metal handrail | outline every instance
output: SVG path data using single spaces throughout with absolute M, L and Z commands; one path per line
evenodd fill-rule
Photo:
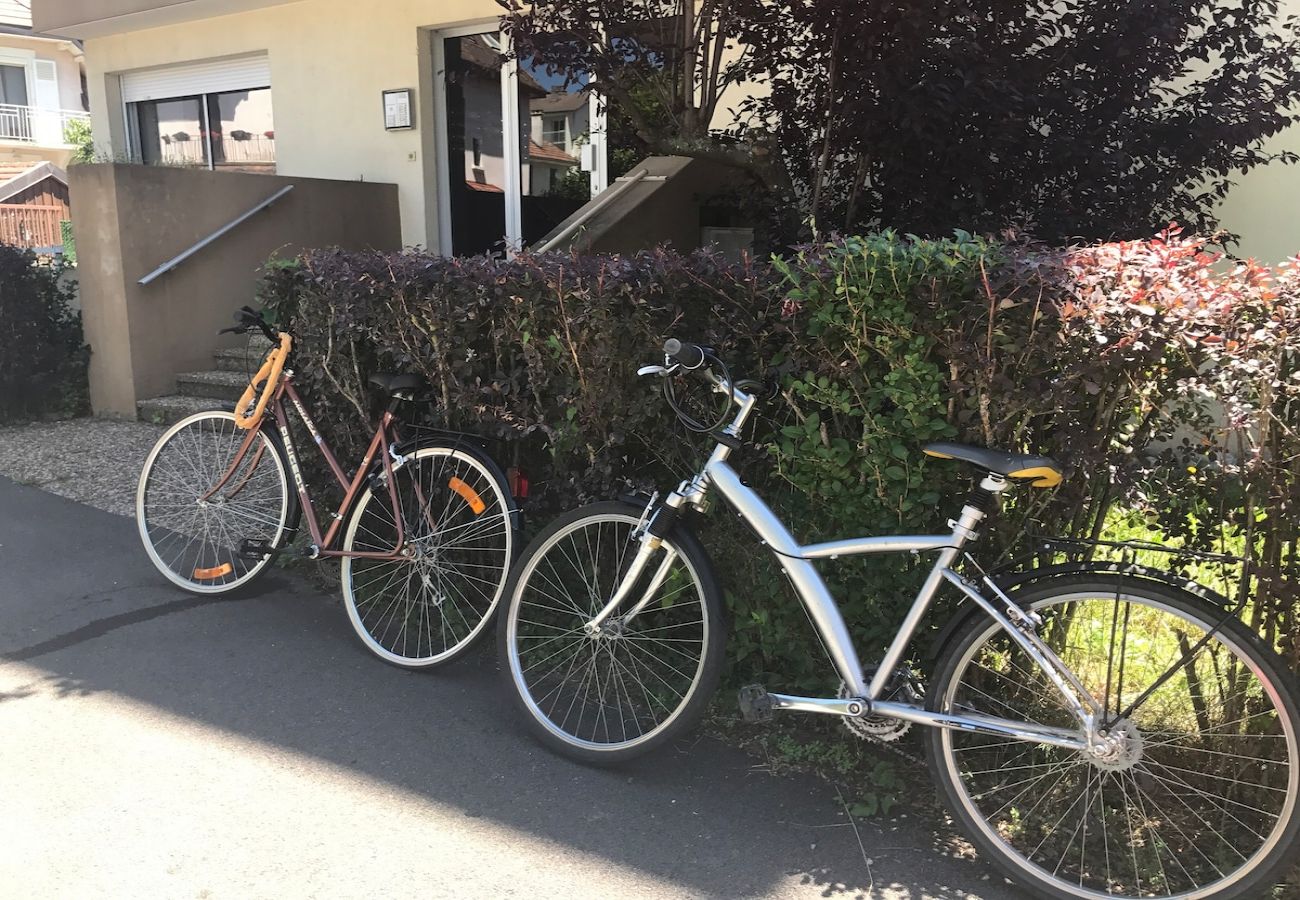
M 636 173 L 616 179 L 617 187 L 609 189 L 598 195 L 594 203 L 589 204 L 586 210 L 552 238 L 544 243 L 532 248 L 532 252 L 542 253 L 548 251 L 578 230 L 578 228 L 633 185 L 648 177 L 649 173 L 647 169 L 640 169 Z
M 161 265 L 137 282 L 141 285 L 148 285 L 159 277 L 171 271 L 212 243 L 258 213 L 266 209 L 293 190 L 294 185 L 290 184 L 284 187 L 232 221 L 223 226 L 178 255 Z

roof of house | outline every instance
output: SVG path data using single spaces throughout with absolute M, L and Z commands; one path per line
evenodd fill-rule
M 461 59 L 470 66 L 478 70 L 480 74 L 493 79 L 498 78 L 504 54 L 486 44 L 483 35 L 474 35 L 460 40 L 459 50 Z M 538 96 L 544 95 L 545 91 L 529 72 L 521 68 L 518 73 L 519 88 L 526 93 Z
M 557 113 L 564 113 L 576 111 L 586 105 L 590 97 L 591 92 L 586 89 L 576 91 L 552 91 L 543 97 L 531 100 L 529 104 L 530 112 L 534 114 Z
M 35 162 L 0 162 L 0 203 L 5 200 L 48 178 L 53 178 L 67 185 L 67 175 L 64 170 L 47 161 Z
M 559 147 L 553 143 L 545 142 L 540 143 L 530 139 L 529 144 L 529 161 L 537 161 L 554 163 L 569 166 L 574 166 L 578 164 L 578 159 L 566 153 Z
M 500 194 L 504 192 L 503 188 L 489 183 L 466 180 L 466 185 L 471 191 Z

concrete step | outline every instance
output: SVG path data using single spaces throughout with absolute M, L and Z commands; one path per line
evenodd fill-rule
M 263 349 L 252 349 L 236 348 L 216 351 L 213 356 L 216 369 L 220 371 L 237 372 L 249 377 L 258 370 L 265 358 L 267 350 Z
M 171 395 L 138 401 L 137 406 L 140 421 L 171 425 L 194 413 L 221 409 L 227 411 L 233 411 L 233 403 L 225 403 L 211 399 L 177 395 Z
M 184 373 L 176 375 L 178 393 L 185 396 L 199 398 L 208 398 L 232 402 L 237 401 L 248 385 L 247 375 L 242 372 L 222 371 L 211 371 Z

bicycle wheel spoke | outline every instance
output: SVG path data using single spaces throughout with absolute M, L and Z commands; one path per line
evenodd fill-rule
M 653 557 L 629 593 L 625 606 L 589 634 L 585 626 L 616 592 L 637 547 L 630 539 L 635 517 L 603 516 L 577 522 L 556 532 L 530 561 L 525 576 L 519 580 L 508 616 L 512 677 L 535 717 L 552 733 L 580 746 L 618 748 L 642 742 L 670 727 L 698 686 L 709 627 L 697 579 L 686 562 L 679 554 L 637 618 L 625 623 L 622 615 L 641 599 L 660 563 Z
M 1041 637 L 1100 704 L 1113 711 L 1131 710 L 1132 718 L 1113 721 L 1114 733 L 1093 754 L 956 731 L 943 731 L 939 743 L 951 761 L 943 766 L 964 809 L 999 851 L 1064 893 L 1083 891 L 1109 896 L 1173 897 L 1222 882 L 1256 865 L 1296 807 L 1297 731 L 1258 680 L 1242 650 L 1224 634 L 1207 635 L 1211 625 L 1157 599 L 1103 594 L 1056 595 L 1043 600 Z M 1080 729 L 1052 687 L 1020 647 L 995 625 L 971 635 L 945 680 L 944 709 L 987 711 L 1018 722 Z

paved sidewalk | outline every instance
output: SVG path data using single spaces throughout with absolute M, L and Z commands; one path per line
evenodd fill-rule
M 910 823 L 858 824 L 869 866 L 831 788 L 814 778 L 764 775 L 744 755 L 707 739 L 670 749 L 625 769 L 599 772 L 547 754 L 522 732 L 502 694 L 490 648 L 438 674 L 412 674 L 383 665 L 359 648 L 336 601 L 284 572 L 274 572 L 239 600 L 199 599 L 166 587 L 139 549 L 134 523 L 0 478 L 0 779 L 0 894 L 28 898 L 553 897 L 1007 898 L 1019 896 L 981 863 L 945 855 L 947 839 Z

